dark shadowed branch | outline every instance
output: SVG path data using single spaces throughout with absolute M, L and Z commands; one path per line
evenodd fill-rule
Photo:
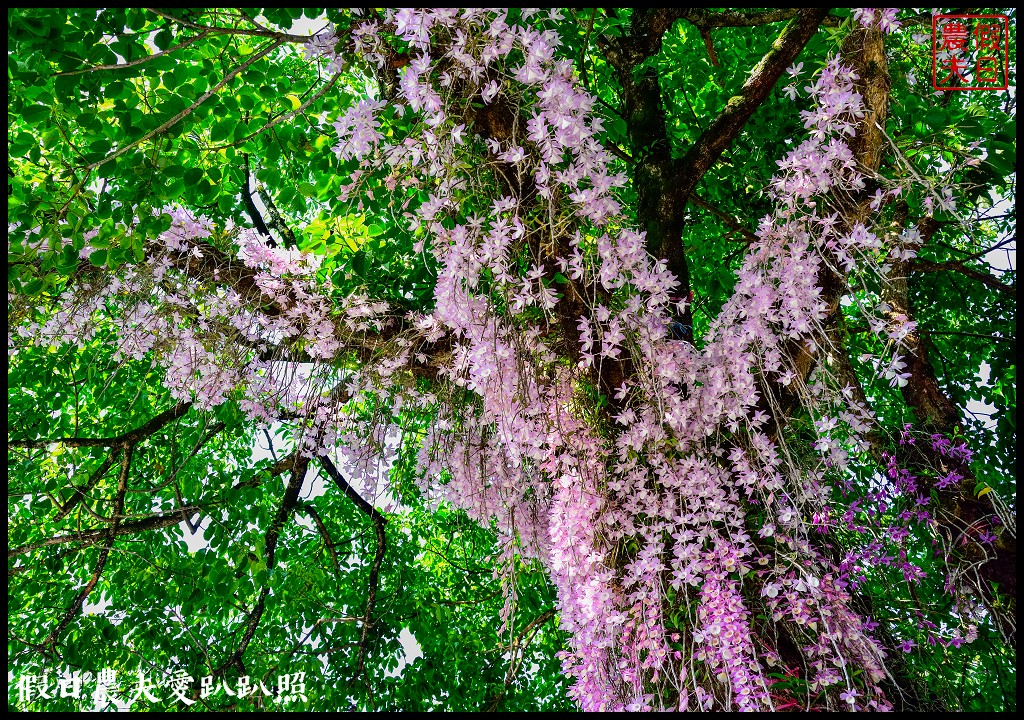
M 994 290 L 1015 297 L 1015 285 L 1007 284 L 980 269 L 969 267 L 961 261 L 936 262 L 918 259 L 909 264 L 910 272 L 957 272 L 977 281 Z
M 41 449 L 53 444 L 60 444 L 76 447 L 125 447 L 136 444 L 158 431 L 171 422 L 185 415 L 191 407 L 191 403 L 179 402 L 178 404 L 158 415 L 140 427 L 117 436 L 109 438 L 85 438 L 81 437 L 61 438 L 42 440 L 8 440 L 8 445 L 12 447 L 23 447 L 37 449 Z
M 105 544 L 100 549 L 98 558 L 89 580 L 66 610 L 63 616 L 47 639 L 44 645 L 54 649 L 62 633 L 82 610 L 85 602 L 98 583 L 107 563 L 114 540 L 118 533 L 119 522 L 124 513 L 124 504 L 134 447 L 130 444 L 124 448 L 115 500 L 114 521 L 109 530 L 105 531 L 104 536 Z
M 361 675 L 364 670 L 370 629 L 373 623 L 372 617 L 378 589 L 380 571 L 386 551 L 385 517 L 355 491 L 327 455 L 322 455 L 317 458 L 329 476 L 344 494 L 354 502 L 358 508 L 371 518 L 374 524 L 376 539 L 376 549 L 368 583 L 368 595 L 364 617 L 356 672 Z

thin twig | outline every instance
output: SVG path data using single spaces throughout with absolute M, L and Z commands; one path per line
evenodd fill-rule
M 320 515 L 313 506 L 305 503 L 301 508 L 314 522 L 319 532 L 323 539 L 329 554 L 334 568 L 336 579 L 340 579 L 340 575 L 341 571 L 339 559 L 335 547 L 335 543 L 331 537 L 327 527 Z
M 188 39 L 177 45 L 162 51 L 157 52 L 129 62 L 96 66 L 75 70 L 56 73 L 55 76 L 71 76 L 91 72 L 123 69 L 133 67 L 171 53 L 182 48 L 186 47 L 211 34 L 211 31 L 203 31 L 198 35 Z
M 756 235 L 741 224 L 738 220 L 704 200 L 695 193 L 692 193 L 688 200 L 695 205 L 711 213 L 723 221 L 731 228 L 742 235 L 743 239 L 747 242 L 753 242 L 757 240 Z
M 304 36 L 268 30 L 269 29 L 245 30 L 238 28 L 227 28 L 203 25 L 183 19 L 160 10 L 152 8 L 146 8 L 146 10 L 166 19 L 192 29 L 214 33 L 224 34 L 267 37 L 276 39 L 280 45 L 285 42 L 292 42 L 304 44 L 311 40 L 313 36 Z
M 587 86 L 586 64 L 585 60 L 589 45 L 591 33 L 593 29 L 597 11 L 597 8 L 592 8 L 591 16 L 589 22 L 581 49 L 579 65 L 580 69 L 581 83 L 585 89 Z
M 223 149 L 240 145 L 283 122 L 291 119 L 303 113 L 310 105 L 321 97 L 332 88 L 342 74 L 339 72 L 334 75 L 323 88 L 307 100 L 294 110 L 278 116 L 262 127 L 240 139 L 226 144 L 212 147 L 210 151 L 217 151 Z
M 122 147 L 98 161 L 85 166 L 86 178 L 94 170 L 124 154 L 133 148 L 155 136 L 161 134 L 176 124 L 191 113 L 228 83 L 237 75 L 284 43 L 284 40 L 276 40 L 268 45 L 231 71 L 219 82 L 213 87 L 202 95 L 189 106 L 161 125 L 138 139 Z

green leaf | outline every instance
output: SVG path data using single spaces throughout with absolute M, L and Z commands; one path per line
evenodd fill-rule
M 938 108 L 933 108 L 926 113 L 925 122 L 930 126 L 937 129 L 945 127 L 948 117 L 944 111 Z
M 114 81 L 105 88 L 105 94 L 108 99 L 118 99 L 126 97 L 130 94 L 131 90 L 128 83 L 120 81 Z
M 33 136 L 27 133 L 19 133 L 9 147 L 10 154 L 14 157 L 21 157 L 28 153 L 28 151 L 36 145 L 36 141 Z
M 21 118 L 27 123 L 31 125 L 37 124 L 43 120 L 49 118 L 51 114 L 51 108 L 44 105 L 29 105 L 21 111 Z
M 352 255 L 351 264 L 354 272 L 361 277 L 365 277 L 366 273 L 366 256 L 365 251 L 360 250 Z

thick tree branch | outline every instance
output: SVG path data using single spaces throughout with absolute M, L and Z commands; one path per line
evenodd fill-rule
M 843 61 L 855 70 L 859 76 L 858 89 L 864 98 L 865 114 L 858 123 L 855 134 L 849 144 L 860 171 L 869 177 L 878 171 L 885 145 L 884 128 L 888 115 L 891 84 L 885 52 L 883 35 L 878 29 L 856 28 L 847 37 L 842 48 Z M 770 417 L 764 432 L 771 437 L 777 437 L 785 418 L 802 401 L 792 388 L 773 382 L 762 387 L 761 399 L 756 409 L 767 413 Z M 841 312 L 840 300 L 847 287 L 847 278 L 830 268 L 841 265 L 833 258 L 831 262 L 823 263 L 816 282 L 821 289 L 821 299 L 826 307 L 826 329 L 835 325 Z M 791 343 L 788 353 L 789 364 L 800 378 L 807 378 L 818 361 L 819 353 L 806 343 Z M 848 232 L 859 222 L 863 222 L 870 211 L 870 200 L 866 197 L 848 197 L 839 199 L 843 210 L 842 232 Z M 818 338 L 813 347 L 821 347 L 829 342 L 827 338 Z M 769 402 L 770 398 L 781 412 L 774 412 Z
M 219 503 L 210 502 L 182 507 L 165 514 L 156 515 L 138 520 L 126 521 L 118 524 L 116 528 L 117 537 L 132 535 L 171 527 L 181 523 L 183 512 L 190 516 L 208 509 Z M 8 549 L 8 558 L 16 557 L 44 547 L 74 543 L 81 543 L 85 545 L 91 545 L 103 539 L 110 529 L 104 527 L 86 529 L 78 532 L 50 537 L 40 541 Z
M 355 503 L 358 508 L 376 522 L 378 521 L 387 523 L 385 517 L 378 511 L 357 492 L 348 482 L 340 472 L 328 456 L 324 454 L 317 457 L 317 459 L 328 475 L 345 495 Z
M 782 32 L 769 51 L 754 69 L 738 95 L 730 99 L 725 108 L 675 166 L 675 178 L 679 184 L 677 192 L 686 200 L 696 187 L 700 180 L 725 150 L 740 133 L 748 120 L 767 97 L 786 68 L 790 66 L 816 31 L 829 12 L 825 7 L 800 10 Z
M 282 238 L 286 248 L 297 248 L 297 243 L 294 232 L 288 226 L 276 205 L 270 192 L 263 185 L 257 185 L 257 191 L 264 203 L 270 218 L 270 227 L 276 230 Z
M 265 541 L 266 562 L 269 570 L 274 567 L 277 544 L 283 527 L 296 505 L 309 463 L 309 459 L 303 457 L 297 452 L 288 457 L 291 461 L 291 476 L 275 518 L 267 531 Z
M 937 512 L 936 517 L 953 553 L 951 564 L 958 565 L 968 578 L 973 574 L 967 570 L 974 566 L 981 581 L 975 589 L 985 598 L 996 623 L 1011 644 L 1015 644 L 1016 566 L 1016 543 L 1013 528 L 1007 528 L 998 534 L 990 549 L 983 548 L 970 531 L 989 524 L 997 514 L 992 496 L 978 498 L 974 493 L 976 478 L 968 462 L 931 451 L 928 464 L 945 472 L 956 471 L 962 478 L 955 486 L 939 492 L 943 512 Z M 928 347 L 915 329 L 902 340 L 907 352 L 901 353 L 910 377 L 900 392 L 923 430 L 951 437 L 964 434 L 959 407 L 941 388 L 928 356 Z M 909 261 L 893 260 L 888 280 L 883 286 L 882 297 L 891 309 L 892 317 L 915 318 L 907 281 Z M 918 224 L 922 239 L 927 242 L 939 227 L 930 217 Z M 995 582 L 1011 602 L 1008 608 L 997 608 L 991 587 Z
M 662 102 L 658 76 L 654 68 L 648 68 L 638 75 L 635 69 L 660 50 L 663 35 L 673 23 L 691 11 L 661 9 L 635 11 L 629 35 L 621 39 L 603 38 L 601 44 L 622 86 L 623 114 L 630 137 L 634 184 L 638 197 L 638 216 L 647 231 L 648 251 L 667 262 L 667 267 L 679 281 L 677 294 L 683 298 L 689 293 L 691 284 L 682 238 L 687 203 L 700 180 L 741 131 L 747 121 L 769 94 L 779 78 L 814 34 L 827 13 L 826 9 L 808 9 L 796 11 L 793 19 L 754 70 L 738 95 L 730 100 L 725 109 L 681 159 L 673 159 Z M 700 20 L 699 11 L 692 11 L 690 21 Z M 774 22 L 783 17 L 759 18 L 765 22 Z M 681 321 L 692 326 L 692 315 Z
M 385 530 L 386 520 L 383 515 L 357 493 L 346 480 L 328 456 L 320 455 L 318 459 L 324 469 L 339 488 L 348 497 L 373 521 L 376 538 L 376 549 L 368 583 L 368 596 L 364 616 L 356 674 L 363 674 L 368 646 L 369 631 L 373 623 L 372 617 L 378 589 L 380 569 L 386 552 L 386 539 Z
M 270 589 L 268 584 L 261 589 L 259 597 L 254 607 L 247 615 L 242 636 L 236 649 L 223 664 L 212 673 L 216 677 L 221 677 L 229 667 L 234 666 L 243 674 L 246 672 L 242 658 L 253 638 L 264 613 L 266 602 Z
M 1011 343 L 1016 343 L 1015 338 L 1006 337 L 966 331 L 955 331 L 935 330 L 919 329 L 918 331 L 921 336 L 926 338 L 933 336 L 954 336 L 971 337 L 989 340 L 994 342 Z
M 912 272 L 941 272 L 946 271 L 957 272 L 984 284 L 988 287 L 1011 296 L 1015 297 L 1015 285 L 1010 285 L 1002 282 L 996 278 L 981 270 L 967 266 L 961 261 L 936 262 L 918 259 L 908 264 L 908 269 Z
M 717 217 L 721 220 L 729 227 L 740 235 L 745 242 L 754 242 L 757 238 L 755 234 L 732 216 L 707 202 L 700 197 L 695 193 L 691 193 L 688 201 L 696 206 L 709 212 Z
M 724 112 L 701 137 L 685 158 L 673 161 L 657 72 L 651 67 L 638 71 L 642 63 L 660 50 L 662 35 L 678 16 L 676 10 L 635 10 L 629 35 L 619 40 L 604 38 L 601 45 L 622 86 L 622 112 L 630 138 L 633 184 L 638 196 L 637 215 L 646 232 L 649 252 L 666 261 L 669 269 L 679 281 L 677 294 L 685 298 L 691 290 L 690 274 L 682 240 L 688 202 L 701 177 L 741 130 L 746 121 L 766 97 L 778 78 L 815 32 L 823 11 L 805 11 L 785 29 L 773 48 L 758 66 L 739 97 L 732 100 Z M 692 326 L 692 303 L 681 323 Z
M 251 488 L 258 487 L 268 477 L 276 477 L 291 469 L 293 463 L 291 454 L 280 459 L 271 466 L 256 474 L 248 480 L 240 481 L 233 486 L 235 490 L 245 487 Z
M 576 281 L 570 279 L 562 284 L 563 294 L 556 307 L 556 315 L 562 352 L 576 364 L 581 359 L 578 326 L 580 316 L 590 318 L 589 302 L 584 298 L 594 295 L 607 301 L 605 289 L 597 284 L 587 288 L 580 287 Z M 533 143 L 525 139 L 526 124 L 520 121 L 517 108 L 511 105 L 503 94 L 478 110 L 470 106 L 467 110 L 467 121 L 486 137 L 505 143 L 512 142 L 530 147 Z M 491 163 L 495 178 L 506 194 L 516 198 L 525 208 L 537 201 L 536 183 L 532 174 L 519 172 L 515 165 L 499 159 L 492 154 Z M 609 401 L 611 407 L 616 407 L 615 391 L 631 371 L 628 352 L 619 358 L 606 360 L 591 376 Z M 537 229 L 527 234 L 527 243 L 535 257 L 545 258 L 566 257 L 570 252 L 570 233 L 564 230 L 552 238 L 545 229 Z M 553 286 L 557 281 L 558 262 L 549 262 L 547 266 L 546 280 Z
M 679 12 L 679 17 L 686 20 L 700 30 L 704 31 L 724 27 L 751 27 L 791 20 L 799 14 L 801 8 L 777 8 L 765 11 L 736 11 L 732 10 L 718 11 L 713 11 L 700 8 L 681 8 Z M 827 16 L 822 19 L 822 24 L 830 26 L 836 26 L 842 22 L 843 18 Z
M 632 179 L 637 195 L 637 217 L 646 233 L 648 251 L 657 256 L 669 260 L 669 268 L 678 280 L 676 295 L 686 297 L 690 290 L 689 268 L 682 250 L 682 233 L 685 221 L 686 199 L 673 193 L 674 173 L 671 144 L 666 129 L 666 116 L 662 102 L 658 75 L 654 67 L 647 67 L 641 72 L 636 71 L 646 60 L 660 51 L 663 35 L 680 16 L 678 9 L 661 9 L 635 10 L 629 34 L 621 38 L 600 37 L 598 43 L 614 70 L 621 86 L 622 112 L 629 136 Z M 692 324 L 692 318 L 683 318 L 683 324 Z
M 191 403 L 185 402 L 180 403 L 158 415 L 140 427 L 112 438 L 85 438 L 77 437 L 40 440 L 8 440 L 9 447 L 22 447 L 40 449 L 52 444 L 61 444 L 74 447 L 125 447 L 137 444 L 141 441 L 150 436 L 171 422 L 185 415 L 191 407 Z
M 188 247 L 171 254 L 171 262 L 176 269 L 189 275 L 188 281 L 195 280 L 206 283 L 213 283 L 230 288 L 240 295 L 243 302 L 271 317 L 277 317 L 287 312 L 292 301 L 278 302 L 266 297 L 256 281 L 258 271 L 245 265 L 226 252 L 212 245 L 191 240 Z M 365 361 L 387 348 L 389 342 L 410 329 L 402 317 L 392 316 L 380 330 L 352 330 L 343 326 L 338 328 L 338 334 L 346 348 L 355 351 L 361 361 Z M 446 338 L 442 338 L 419 351 L 425 354 L 444 354 L 450 350 L 450 341 Z M 272 354 L 279 348 L 253 344 L 253 348 L 261 351 L 261 360 L 280 359 Z M 285 348 L 285 358 L 295 362 L 313 362 L 309 357 Z M 426 368 L 414 366 L 409 368 L 414 374 Z M 435 379 L 436 373 L 425 372 L 420 373 Z M 245 342 L 242 337 L 238 335 L 238 342 Z M 302 304 L 296 297 L 293 303 Z M 197 257 L 195 249 L 200 251 Z
M 357 674 L 363 673 L 368 649 L 369 632 L 374 622 L 373 616 L 379 584 L 379 575 L 386 551 L 385 519 L 379 515 L 373 518 L 376 540 L 375 556 L 368 581 L 368 595 L 365 609 L 356 670 Z
M 255 204 L 252 194 L 251 172 L 249 154 L 243 153 L 245 169 L 245 179 L 242 193 L 244 202 L 248 213 L 257 231 L 266 238 L 267 245 L 276 248 L 277 244 L 270 232 L 258 208 Z
M 297 503 L 300 490 L 308 469 L 309 459 L 303 456 L 299 450 L 282 459 L 291 470 L 292 474 L 277 513 L 266 533 L 264 543 L 267 570 L 274 568 L 277 545 L 285 523 L 292 513 Z M 236 666 L 240 672 L 245 673 L 243 657 L 254 636 L 265 611 L 266 601 L 270 591 L 270 584 L 265 584 L 261 590 L 257 603 L 249 613 L 244 626 L 244 631 L 236 649 L 220 667 L 214 671 L 214 676 L 221 677 L 230 666 Z

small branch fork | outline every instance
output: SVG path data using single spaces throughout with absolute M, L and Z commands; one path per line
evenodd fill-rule
M 509 648 L 510 655 L 508 668 L 504 681 L 504 689 L 498 693 L 487 708 L 485 712 L 494 712 L 506 695 L 508 688 L 512 683 L 522 662 L 523 652 L 525 648 L 544 624 L 556 615 L 556 609 L 549 609 L 531 620 L 518 634 L 513 640 Z
M 638 197 L 637 210 L 647 232 L 648 252 L 663 260 L 678 281 L 676 294 L 684 298 L 691 290 L 690 272 L 683 242 L 687 204 L 691 202 L 717 215 L 749 241 L 753 234 L 701 199 L 693 200 L 694 192 L 703 177 L 742 131 L 749 119 L 768 96 L 781 76 L 826 19 L 829 11 L 823 8 L 776 10 L 759 13 L 719 13 L 697 10 L 659 8 L 635 11 L 628 35 L 622 38 L 600 38 L 599 42 L 622 87 L 623 118 L 626 122 L 630 140 L 633 182 Z M 758 25 L 786 20 L 790 21 L 738 93 L 681 158 L 673 158 L 657 72 L 652 68 L 637 72 L 646 60 L 660 52 L 664 35 L 678 19 L 686 19 L 706 35 L 711 27 Z M 693 323 L 691 315 L 682 319 L 684 325 Z

